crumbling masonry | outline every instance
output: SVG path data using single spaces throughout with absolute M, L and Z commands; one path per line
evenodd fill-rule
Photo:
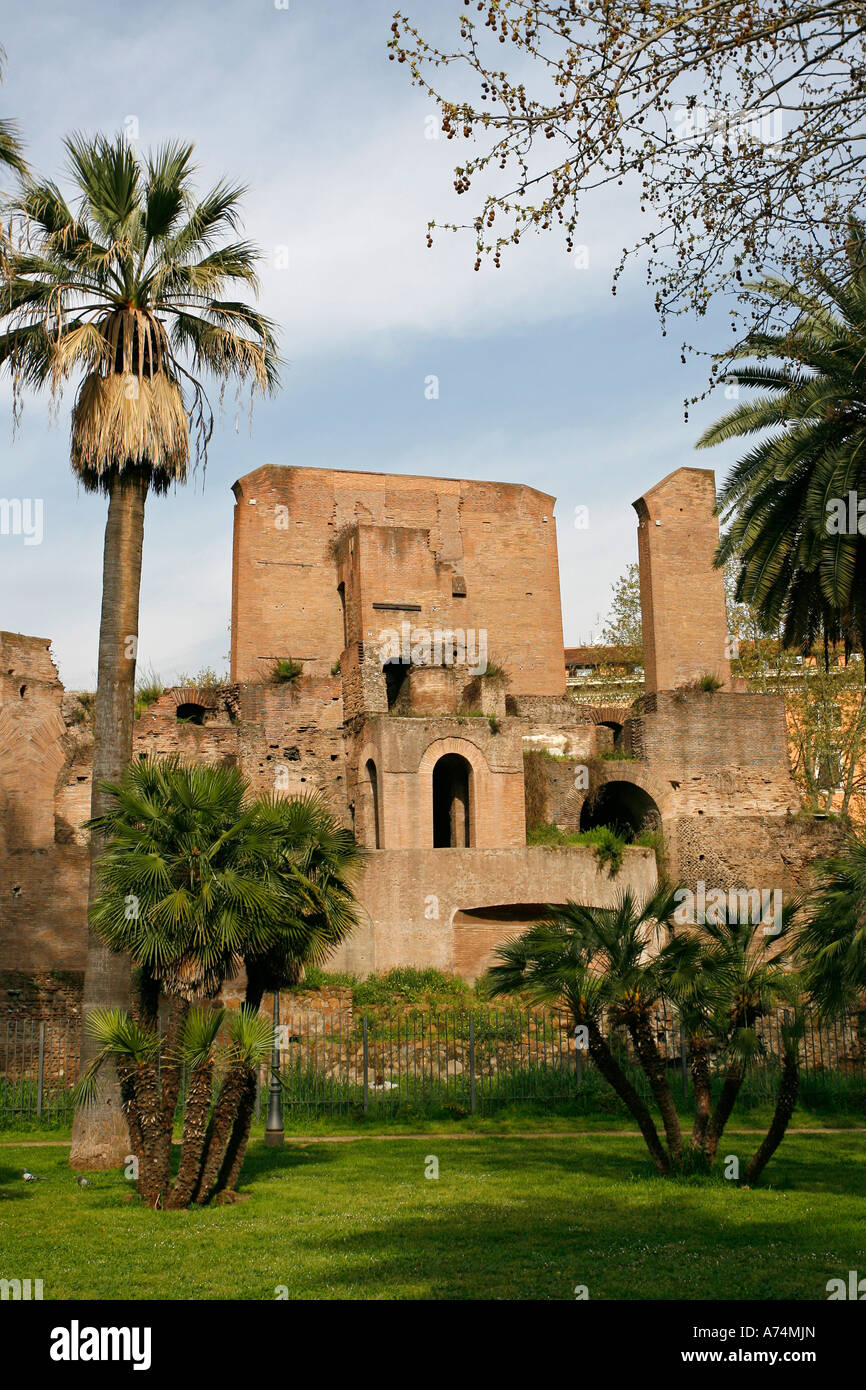
M 177 752 L 188 758 L 238 764 L 256 788 L 291 795 L 316 788 L 370 852 L 360 885 L 361 925 L 332 964 L 362 974 L 400 964 L 429 964 L 473 978 L 488 965 L 493 948 L 553 902 L 610 903 L 626 886 L 645 894 L 657 879 L 654 847 L 627 847 L 620 871 L 612 877 L 590 845 L 528 846 L 525 815 L 570 830 L 610 823 L 632 840 L 648 828 L 661 832 L 668 870 L 691 885 L 785 890 L 801 880 L 827 828 L 802 817 L 789 770 L 783 704 L 777 697 L 744 693 L 731 684 L 721 575 L 711 565 L 718 534 L 713 476 L 708 470 L 678 469 L 636 501 L 647 693 L 629 709 L 580 706 L 566 696 L 553 498 L 528 486 L 303 468 L 262 467 L 235 484 L 231 684 L 217 690 L 170 688 L 136 723 L 134 757 Z M 0 634 L 0 984 L 41 972 L 82 972 L 84 964 L 90 759 L 87 704 L 62 690 L 46 639 Z M 296 677 L 278 684 L 272 676 L 277 661 L 299 663 Z M 722 682 L 714 692 L 699 687 L 707 674 Z

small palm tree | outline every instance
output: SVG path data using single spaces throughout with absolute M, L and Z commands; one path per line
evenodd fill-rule
M 121 783 L 105 788 L 111 806 L 94 825 L 106 843 L 96 866 L 98 890 L 90 915 L 91 927 L 111 951 L 129 956 L 136 967 L 132 1018 L 117 1010 L 99 1011 L 100 1025 L 92 1031 L 100 1068 L 108 1058 L 120 1059 L 120 1085 L 128 1120 L 130 1100 L 121 1056 L 126 1030 L 135 1025 L 135 1117 L 150 1116 L 140 1134 L 129 1125 L 134 1152 L 138 1143 L 148 1168 L 141 1193 L 151 1206 L 210 1200 L 216 1192 L 232 1190 L 239 1174 L 249 1135 L 263 1037 L 273 1046 L 272 1025 L 255 1012 L 263 990 L 294 983 L 306 962 L 321 961 L 357 924 L 357 907 L 351 884 L 362 857 L 350 833 L 342 829 L 316 795 L 297 802 L 253 798 L 247 780 L 236 769 L 183 763 L 177 758 L 141 760 L 128 766 Z M 250 1001 L 233 1023 L 221 1092 L 204 1130 L 204 1094 L 213 1070 L 213 1041 L 196 1010 L 202 1000 L 213 997 L 242 966 L 247 967 Z M 186 1116 L 189 1144 L 173 1197 L 168 1194 L 171 1130 L 184 1067 L 191 1049 L 201 1067 Z M 159 994 L 171 1001 L 168 1025 L 159 1048 L 159 1068 L 146 1049 L 157 1032 Z
M 797 902 L 789 902 L 769 935 L 759 914 L 750 911 L 744 920 L 726 907 L 709 912 L 703 923 L 683 924 L 677 920 L 673 935 L 659 954 L 657 969 L 665 995 L 675 1007 L 688 1042 L 695 1103 L 692 1148 L 702 1154 L 708 1167 L 713 1164 L 723 1132 L 738 1098 L 749 1066 L 765 1053 L 765 1046 L 756 1028 L 758 1020 L 784 1005 L 800 1020 L 801 981 L 792 967 L 790 928 Z M 714 1054 L 725 1068 L 718 1102 L 712 1103 L 711 1058 Z M 780 1143 L 784 1128 L 772 1148 Z M 789 1091 L 786 1072 L 785 1095 Z
M 817 865 L 811 891 L 801 904 L 796 920 L 796 932 L 799 951 L 804 961 L 805 984 L 820 1013 L 828 1019 L 862 1007 L 866 996 L 866 842 L 862 831 L 851 830 L 836 856 Z
M 71 457 L 73 470 L 85 489 L 108 495 L 94 732 L 92 814 L 97 820 L 106 807 L 102 784 L 117 781 L 131 758 L 141 563 L 146 495 L 185 481 L 190 461 L 190 428 L 195 432 L 196 458 L 204 461 L 213 422 L 202 379 L 210 375 L 222 386 L 231 381 L 268 393 L 278 385 L 277 354 L 272 323 L 234 292 L 257 290 L 257 249 L 239 237 L 241 188 L 221 183 L 199 200 L 193 192 L 192 146 L 171 142 L 142 159 L 125 140 L 74 136 L 65 142 L 77 200 L 71 207 L 55 182 L 28 180 L 12 206 L 27 231 L 23 243 L 10 251 L 2 274 L 0 364 L 12 375 L 17 419 L 24 388 L 59 390 L 73 376 L 79 381 L 72 412 Z M 101 1110 L 76 1120 L 71 1161 L 78 1167 L 114 1165 L 125 1152 L 126 1138 L 109 1090 Z M 128 966 L 90 936 L 83 1010 L 122 1004 L 128 997 Z M 98 833 L 91 846 L 94 857 L 101 848 Z
M 629 1109 L 638 1124 L 658 1172 L 665 1174 L 680 1163 L 683 1148 L 679 1120 L 663 1060 L 653 1033 L 653 1014 L 662 993 L 654 961 L 672 923 L 677 901 L 673 890 L 665 884 L 641 903 L 627 890 L 612 908 L 588 907 L 572 902 L 561 908 L 552 908 L 547 919 L 499 948 L 487 978 L 492 996 L 522 992 L 537 1001 L 567 1006 L 576 1028 L 584 1028 L 589 1055 Z M 667 1147 L 662 1143 L 650 1111 L 623 1071 L 604 1034 L 606 1022 L 626 1027 L 662 1118 Z
M 802 289 L 772 278 L 759 287 L 782 310 L 796 310 L 796 323 L 786 332 L 753 331 L 733 357 L 755 359 L 735 372 L 738 387 L 760 392 L 758 399 L 743 402 L 704 433 L 697 446 L 703 448 L 734 438 L 763 436 L 732 470 L 720 494 L 719 507 L 727 527 L 718 549 L 717 564 L 738 557 L 736 599 L 754 605 L 767 632 L 781 628 L 785 645 L 810 645 L 818 636 L 833 641 L 843 637 L 862 648 L 866 629 L 866 537 L 830 525 L 832 505 L 848 501 L 850 491 L 866 499 L 866 228 L 853 218 L 848 227 L 848 281 L 839 287 L 816 268 Z
M 635 1118 L 659 1174 L 675 1174 L 690 1155 L 706 1170 L 712 1165 L 722 1133 L 739 1094 L 748 1064 L 761 1054 L 764 1048 L 755 1026 L 759 1018 L 784 1001 L 794 1015 L 782 1028 L 783 1070 L 777 1103 L 769 1133 L 747 1167 L 745 1181 L 755 1181 L 782 1139 L 796 1102 L 802 1020 L 798 979 L 778 944 L 794 912 L 789 908 L 780 933 L 767 937 L 762 922 L 739 922 L 723 911 L 705 924 L 684 928 L 678 917 L 681 892 L 663 884 L 643 903 L 627 892 L 613 908 L 591 908 L 572 903 L 550 910 L 549 918 L 499 948 L 487 978 L 492 995 L 521 992 L 533 1000 L 567 1007 L 576 1028 L 584 1028 L 589 1056 Z M 655 1040 L 655 1020 L 659 1004 L 671 1005 L 689 1039 L 696 1114 L 690 1145 L 686 1149 L 665 1063 Z M 609 1026 L 625 1026 L 663 1122 L 666 1142 L 662 1142 L 651 1112 L 627 1077 L 605 1034 Z M 726 1067 L 716 1106 L 712 1106 L 711 1053 L 716 1053 Z

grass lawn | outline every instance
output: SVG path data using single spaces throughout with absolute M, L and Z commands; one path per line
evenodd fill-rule
M 477 1138 L 466 1142 L 400 1139 L 393 1142 L 311 1143 L 268 1151 L 259 1139 L 250 1148 L 241 1189 L 249 1198 L 231 1207 L 153 1214 L 139 1207 L 120 1173 L 91 1174 L 89 1188 L 78 1188 L 64 1148 L 0 1147 L 0 1277 L 43 1278 L 45 1298 L 273 1299 L 278 1285 L 298 1299 L 573 1299 L 575 1285 L 587 1285 L 590 1298 L 824 1299 L 826 1280 L 866 1266 L 866 1134 L 788 1135 L 758 1190 L 740 1190 L 720 1178 L 665 1182 L 653 1176 L 637 1139 L 588 1133 L 578 1138 Z M 756 1141 L 729 1134 L 721 1151 L 748 1158 Z M 439 1158 L 439 1180 L 425 1179 L 425 1161 L 431 1153 Z M 39 1176 L 33 1185 L 20 1181 L 25 1166 Z

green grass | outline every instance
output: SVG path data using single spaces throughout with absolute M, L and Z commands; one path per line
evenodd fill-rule
M 231 1207 L 153 1214 L 140 1207 L 120 1173 L 93 1174 L 89 1188 L 77 1188 L 63 1149 L 0 1148 L 0 1239 L 4 1277 L 43 1278 L 46 1298 L 273 1299 L 278 1285 L 298 1299 L 573 1299 L 575 1285 L 587 1285 L 591 1299 L 824 1299 L 827 1280 L 862 1267 L 866 1235 L 866 1135 L 788 1136 L 757 1191 L 739 1190 L 719 1177 L 665 1182 L 652 1175 L 638 1140 L 586 1134 L 577 1139 L 434 1139 L 293 1146 L 269 1151 L 257 1140 L 250 1150 L 242 1189 L 249 1199 Z M 730 1135 L 721 1150 L 747 1158 L 754 1143 Z M 425 1164 L 431 1154 L 439 1159 L 439 1180 L 425 1179 Z M 19 1180 L 25 1164 L 40 1180 L 29 1186 Z

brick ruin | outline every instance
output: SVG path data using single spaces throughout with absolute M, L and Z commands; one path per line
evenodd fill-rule
M 647 693 L 630 707 L 578 705 L 566 693 L 553 498 L 529 486 L 308 468 L 262 467 L 235 483 L 231 683 L 218 689 L 170 688 L 135 722 L 134 757 L 168 753 L 239 766 L 257 789 L 291 795 L 317 789 L 370 853 L 359 886 L 361 924 L 331 965 L 361 975 L 400 964 L 431 965 L 472 978 L 486 967 L 494 947 L 552 902 L 611 903 L 626 886 L 645 894 L 657 879 L 656 849 L 629 845 L 614 877 L 589 845 L 527 845 L 527 817 L 571 830 L 611 824 L 629 839 L 648 828 L 662 832 L 667 870 L 691 886 L 790 890 L 827 845 L 828 825 L 803 816 L 789 770 L 783 703 L 778 697 L 745 693 L 731 684 L 721 575 L 711 565 L 718 534 L 713 476 L 708 470 L 680 468 L 636 501 Z M 0 1001 L 17 998 L 25 979 L 43 1002 L 51 981 L 79 979 L 85 960 L 90 748 L 88 699 L 63 691 L 46 640 L 0 632 Z M 280 683 L 273 678 L 275 662 L 296 662 L 300 673 Z M 699 688 L 706 674 L 722 682 L 714 691 Z

